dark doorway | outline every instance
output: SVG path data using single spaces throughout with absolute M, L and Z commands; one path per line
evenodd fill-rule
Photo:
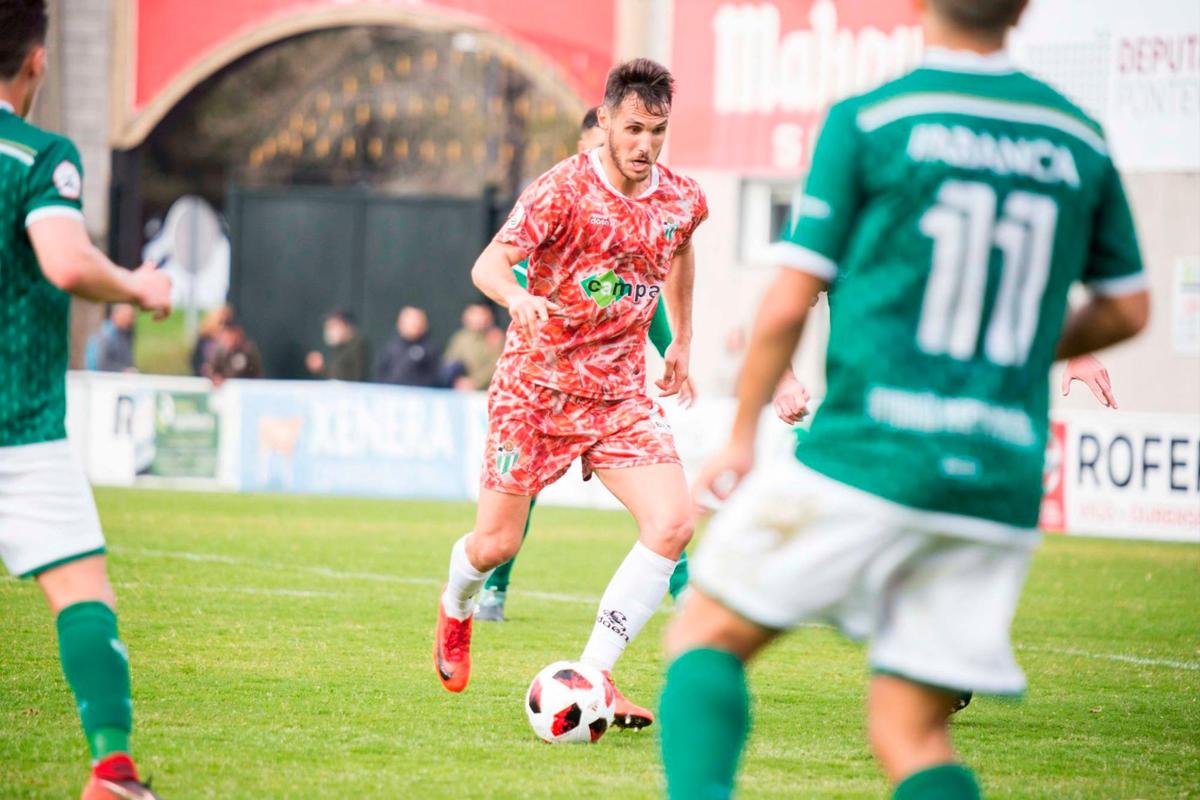
M 349 309 L 356 317 L 375 355 L 394 332 L 398 310 L 406 304 L 421 307 L 428 313 L 432 341 L 440 350 L 459 325 L 462 309 L 480 296 L 470 281 L 470 266 L 495 229 L 498 207 L 489 194 L 470 199 L 435 196 L 387 196 L 361 188 L 338 189 L 315 187 L 257 188 L 236 186 L 228 193 L 226 205 L 232 240 L 232 285 L 229 297 L 249 335 L 259 344 L 267 377 L 286 378 L 305 377 L 304 354 L 320 345 L 322 315 L 335 308 Z

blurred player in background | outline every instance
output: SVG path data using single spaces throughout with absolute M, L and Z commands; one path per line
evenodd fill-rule
M 440 679 L 449 691 L 463 691 L 469 678 L 472 612 L 475 598 L 494 568 L 511 559 L 520 547 L 531 498 L 563 474 L 578 457 L 630 511 L 639 525 L 639 539 L 608 585 L 581 660 L 609 674 L 628 643 L 636 637 L 662 599 L 693 528 L 690 497 L 671 432 L 659 405 L 646 394 L 645 338 L 661 293 L 670 316 L 673 339 L 665 354 L 664 376 L 656 382 L 662 396 L 678 395 L 688 377 L 694 261 L 691 237 L 708 212 L 699 185 L 656 164 L 665 138 L 673 95 L 673 78 L 661 64 L 638 58 L 611 71 L 598 117 L 606 144 L 562 162 L 525 189 L 502 229 L 473 266 L 473 279 L 481 290 L 508 309 L 512 317 L 506 347 L 489 391 L 489 431 L 476 524 L 452 549 L 448 583 L 440 599 L 434 657 Z M 616 725 L 641 728 L 652 723 L 653 715 L 617 694 Z M 527 289 L 520 287 L 512 268 L 528 257 Z
M 960 691 L 1017 696 L 1025 686 L 1008 634 L 1034 546 L 1047 430 L 1050 364 L 1112 345 L 1136 334 L 1148 322 L 1149 302 L 1134 226 L 1120 181 L 1099 126 L 1052 88 L 1014 69 L 1003 49 L 1006 35 L 1025 7 L 1025 0 L 924 0 L 921 8 L 927 52 L 925 64 L 902 78 L 832 106 L 816 149 L 800 213 L 779 252 L 780 271 L 759 310 L 739 386 L 739 406 L 730 441 L 697 478 L 696 495 L 723 498 L 752 469 L 757 420 L 795 348 L 812 298 L 837 277 L 827 364 L 828 393 L 793 461 L 755 472 L 713 521 L 694 561 L 694 590 L 667 638 L 672 660 L 661 702 L 663 756 L 671 798 L 729 797 L 749 726 L 744 664 L 777 635 L 809 619 L 825 619 L 870 642 L 869 740 L 899 798 L 966 800 L 981 796 L 974 774 L 955 759 L 946 722 Z M 1091 288 L 1089 301 L 1068 313 L 1067 292 L 1077 280 Z
M 480 593 L 474 619 L 481 621 L 505 621 L 504 611 L 514 558 L 497 567 L 488 579 Z M 582 121 L 577 147 L 577 155 L 588 152 L 603 145 L 606 139 L 605 131 L 599 127 L 597 107 L 587 111 Z M 670 325 L 664 302 L 660 300 L 656 306 L 648 332 L 648 338 L 663 358 L 672 340 Z M 687 556 L 685 551 L 680 556 L 670 580 L 668 592 L 676 602 L 688 581 Z M 680 388 L 679 401 L 683 407 L 689 407 L 695 400 L 695 391 L 693 381 L 689 376 Z M 521 288 L 527 288 L 528 258 L 512 267 Z M 527 518 L 522 536 L 522 543 L 528 533 L 536 500 L 535 496 L 530 503 L 530 514 Z
M 131 303 L 164 317 L 170 310 L 171 281 L 149 262 L 131 273 L 116 266 L 92 245 L 83 222 L 81 163 L 73 143 L 24 122 L 46 69 L 45 39 L 48 22 L 44 0 L 0 0 L 0 401 L 0 555 L 9 573 L 37 580 L 56 619 L 62 669 L 73 693 L 93 760 L 91 777 L 82 793 L 85 800 L 117 798 L 140 800 L 157 797 L 140 780 L 130 754 L 132 710 L 128 653 L 118 634 L 114 593 L 106 575 L 105 544 L 89 485 L 66 440 L 65 421 L 70 294 L 96 302 Z

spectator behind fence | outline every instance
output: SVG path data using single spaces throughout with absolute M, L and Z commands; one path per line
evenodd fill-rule
M 85 366 L 91 370 L 113 372 L 134 372 L 133 338 L 136 315 L 133 306 L 123 303 L 110 305 L 107 317 L 88 341 L 85 352 Z
M 201 321 L 197 338 L 192 351 L 190 362 L 193 374 L 200 377 L 211 377 L 213 364 L 219 348 L 218 342 L 219 334 L 223 326 L 234 322 L 234 315 L 232 307 L 228 305 L 223 305 L 209 311 Z
M 226 323 L 220 330 L 217 337 L 218 347 L 212 367 L 212 380 L 215 386 L 219 386 L 226 380 L 232 378 L 257 378 L 262 376 L 262 366 L 258 348 L 246 335 L 242 327 L 234 323 Z
M 381 383 L 410 386 L 431 387 L 440 385 L 440 356 L 428 341 L 428 317 L 423 309 L 407 306 L 401 309 L 397 319 L 397 335 L 388 342 L 376 365 L 376 380 Z
M 344 310 L 334 310 L 324 319 L 323 338 L 328 352 L 310 351 L 306 358 L 306 366 L 309 372 L 315 376 L 344 381 L 365 381 L 368 377 L 368 354 L 366 341 L 358 330 L 350 313 Z
M 496 325 L 494 313 L 490 305 L 481 301 L 467 306 L 462 313 L 462 328 L 451 337 L 444 357 L 446 374 L 445 383 L 461 390 L 484 390 L 488 388 L 505 343 L 504 332 Z

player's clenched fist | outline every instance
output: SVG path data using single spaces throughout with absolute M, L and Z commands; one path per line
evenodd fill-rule
M 550 314 L 560 311 L 560 307 L 556 304 L 543 297 L 533 295 L 523 289 L 517 288 L 507 299 L 506 305 L 514 323 L 520 328 L 529 340 L 536 338 L 541 326 L 549 320 Z
M 781 380 L 777 387 L 773 400 L 773 407 L 778 417 L 787 424 L 794 425 L 800 422 L 808 413 L 809 393 L 800 381 L 795 378 L 789 371 Z
M 695 513 L 700 516 L 710 513 L 724 502 L 753 467 L 755 458 L 753 441 L 740 441 L 733 438 L 729 443 L 706 462 L 699 472 L 692 486 L 692 494 Z
M 169 315 L 172 307 L 171 293 L 172 289 L 171 279 L 165 272 L 158 269 L 154 262 L 146 260 L 133 274 L 133 282 L 136 301 L 142 310 L 154 312 L 154 318 L 159 321 Z

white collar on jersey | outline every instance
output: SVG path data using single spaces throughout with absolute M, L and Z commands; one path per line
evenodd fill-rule
M 15 108 L 8 102 L 0 99 L 0 111 L 6 112 L 10 113 L 15 114 Z
M 930 47 L 925 50 L 921 66 L 949 71 L 990 74 L 1002 74 L 1014 72 L 1016 69 L 1007 51 L 1001 50 L 985 55 L 965 50 L 957 50 L 941 47 Z
M 598 147 L 588 152 L 588 157 L 594 170 L 606 188 L 614 194 L 625 199 L 639 200 L 650 196 L 656 191 L 659 185 L 659 171 L 656 165 L 652 165 L 650 185 L 641 193 L 634 197 L 623 194 L 611 183 L 600 160 L 600 148 Z

